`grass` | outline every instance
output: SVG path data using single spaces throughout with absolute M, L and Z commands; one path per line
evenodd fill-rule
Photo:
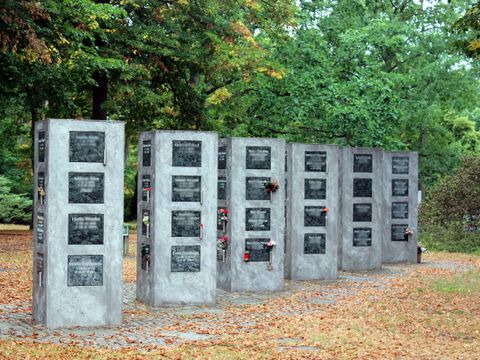
M 480 272 L 476 271 L 469 271 L 464 273 L 456 275 L 450 278 L 446 279 L 439 279 L 432 282 L 431 288 L 437 291 L 447 293 L 453 293 L 463 295 L 468 295 L 473 294 L 480 295 Z

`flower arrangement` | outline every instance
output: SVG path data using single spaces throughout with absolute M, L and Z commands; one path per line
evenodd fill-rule
M 223 236 L 218 238 L 218 244 L 220 249 L 225 250 L 227 249 L 228 245 L 228 240 L 229 240 L 228 236 Z
M 331 210 L 327 207 L 324 207 L 323 210 L 326 214 L 327 213 Z
M 268 252 L 271 252 L 276 245 L 276 242 L 271 239 L 270 240 L 267 244 L 264 245 L 264 249 Z
M 404 230 L 404 235 L 405 235 L 409 236 L 414 234 L 414 233 L 413 229 L 407 228 Z
M 227 222 L 228 220 L 229 209 L 221 208 L 217 210 L 217 222 L 220 226 L 221 225 Z
M 148 225 L 150 224 L 150 219 L 148 215 L 144 215 L 142 219 L 143 224 Z
M 37 187 L 37 190 L 40 196 L 42 196 L 42 197 L 46 195 L 46 193 L 43 186 L 39 186 L 41 187 Z
M 279 190 L 280 186 L 279 182 L 276 180 L 270 180 L 272 181 L 268 181 L 265 185 L 265 190 L 270 193 L 274 193 Z

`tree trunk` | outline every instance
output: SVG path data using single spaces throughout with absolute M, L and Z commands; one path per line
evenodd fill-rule
M 96 86 L 93 87 L 92 92 L 92 119 L 99 120 L 106 120 L 107 116 L 106 112 L 103 108 L 103 105 L 107 98 L 108 86 L 108 81 L 107 72 L 98 70 L 93 73 L 93 78 L 96 82 Z

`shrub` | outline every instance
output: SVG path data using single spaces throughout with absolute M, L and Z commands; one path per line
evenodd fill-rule
M 12 192 L 12 185 L 10 180 L 4 176 L 0 176 L 0 223 L 7 223 L 28 224 L 31 220 L 31 214 L 32 200 L 25 194 L 16 194 Z

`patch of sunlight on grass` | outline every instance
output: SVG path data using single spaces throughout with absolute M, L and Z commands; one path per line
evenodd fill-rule
M 7 224 L 0 224 L 0 231 L 11 230 L 29 230 L 29 226 L 27 225 L 8 224 Z

